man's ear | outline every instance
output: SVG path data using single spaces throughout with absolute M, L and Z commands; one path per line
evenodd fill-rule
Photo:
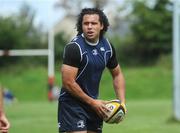
M 101 30 L 105 27 L 103 26 L 105 25 L 101 24 Z

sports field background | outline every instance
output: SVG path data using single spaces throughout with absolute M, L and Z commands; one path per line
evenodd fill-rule
M 171 104 L 170 100 L 130 100 L 127 102 L 128 110 L 128 114 L 126 118 L 122 123 L 115 125 L 109 125 L 105 124 L 104 127 L 104 131 L 103 133 L 139 133 L 179 133 L 180 129 L 179 123 L 175 123 L 175 122 L 171 120 L 171 116 L 172 112 L 171 108 L 172 104 Z M 7 113 L 12 125 L 11 126 L 10 133 L 57 133 L 57 124 L 56 120 L 57 108 L 57 103 L 39 102 L 22 102 L 20 103 L 11 105 L 6 107 Z
M 122 68 L 125 76 L 126 81 L 127 105 L 128 113 L 124 121 L 120 124 L 116 125 L 112 125 L 104 124 L 104 128 L 103 133 L 170 133 L 180 133 L 180 123 L 176 122 L 172 119 L 173 114 L 172 91 L 173 91 L 172 84 L 172 66 L 163 64 L 154 66 L 132 68 L 124 67 Z M 25 65 L 26 70 L 22 69 L 25 67 L 20 65 L 15 67 L 7 67 L 0 71 L 0 80 L 2 85 L 6 85 L 13 92 L 17 99 L 17 101 L 13 103 L 9 104 L 5 104 L 5 109 L 8 117 L 11 123 L 10 133 L 57 133 L 57 102 L 49 102 L 47 99 L 47 69 L 41 66 L 36 66 L 36 70 L 33 66 L 26 67 Z M 106 69 L 101 82 L 100 88 L 101 88 L 100 94 L 100 98 L 107 100 L 114 99 L 114 95 L 112 87 L 111 77 L 108 71 Z M 60 86 L 61 83 L 60 78 L 59 66 L 57 66 L 56 73 L 56 85 Z
M 173 6 L 172 1 L 166 0 L 162 2 L 159 0 L 155 1 L 137 0 L 127 0 L 123 5 L 115 4 L 110 0 L 108 4 L 107 1 L 101 1 L 107 3 L 103 6 L 110 6 L 110 10 L 106 12 L 115 20 L 111 24 L 112 31 L 110 30 L 109 38 L 117 51 L 117 57 L 122 67 L 126 82 L 126 102 L 128 113 L 124 121 L 117 125 L 112 125 L 104 124 L 104 128 L 103 133 L 180 133 L 180 124 L 173 119 L 173 91 L 172 58 L 172 45 L 173 35 L 172 37 L 173 27 L 172 14 Z M 3 66 L 0 66 L 0 86 L 7 88 L 14 94 L 17 100 L 12 103 L 5 103 L 4 107 L 8 118 L 11 123 L 11 127 L 9 133 L 58 133 L 57 120 L 57 101 L 53 102 L 49 102 L 47 97 L 48 87 L 48 73 L 46 65 L 48 64 L 46 57 L 9 57 L 1 57 L 0 62 Z M 52 30 L 55 25 L 46 25 L 53 20 L 56 12 L 58 16 L 63 12 L 62 22 L 59 18 L 61 28 L 68 32 L 67 27 L 70 29 L 71 25 L 65 21 L 65 26 L 62 24 L 68 15 L 72 17 L 71 9 L 61 10 L 62 7 L 58 7 L 59 10 L 50 9 L 51 4 L 36 0 L 29 1 L 31 8 L 23 2 L 22 7 L 17 7 L 17 3 L 21 3 L 22 0 L 2 0 L 0 9 L 6 9 L 0 12 L 0 35 L 0 45 L 2 50 L 15 49 L 46 49 L 48 43 L 47 30 L 52 26 Z M 108 70 L 105 70 L 100 87 L 100 98 L 106 100 L 111 100 L 115 98 L 112 84 L 112 80 Z M 55 63 L 60 63 L 64 45 L 66 44 L 69 39 L 65 37 L 66 32 L 60 33 L 54 35 L 55 51 Z M 61 87 L 60 68 L 60 64 L 55 64 L 55 85 Z M 74 13 L 79 10 L 76 2 L 69 2 L 65 1 L 69 6 L 62 5 L 63 7 L 75 7 Z M 42 23 L 37 24 L 38 16 L 43 17 L 45 13 L 45 20 L 41 20 Z M 8 55 L 9 51 L 5 51 L 2 55 Z M 39 13 L 39 9 L 44 14 Z M 11 10 L 17 8 L 17 11 Z M 55 13 L 51 14 L 51 10 Z M 60 3 L 64 1 L 59 0 Z M 85 2 L 79 0 L 78 2 Z

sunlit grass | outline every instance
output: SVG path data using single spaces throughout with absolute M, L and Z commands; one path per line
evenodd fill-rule
M 170 100 L 128 100 L 127 103 L 128 114 L 123 122 L 119 124 L 104 124 L 103 133 L 118 133 L 120 132 L 127 133 L 178 133 L 180 132 L 180 128 L 179 123 L 177 123 L 169 121 L 172 117 L 172 104 Z M 23 102 L 15 103 L 11 105 L 6 105 L 6 112 L 11 123 L 11 126 L 10 133 L 56 133 L 58 132 L 57 121 L 57 104 L 56 102 L 52 103 L 46 102 L 37 102 L 33 101 L 35 102 Z

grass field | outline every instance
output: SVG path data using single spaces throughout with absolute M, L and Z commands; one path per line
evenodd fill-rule
M 125 77 L 126 83 L 126 88 L 127 96 L 126 94 L 127 99 L 164 99 L 171 98 L 172 96 L 172 69 L 170 68 L 166 68 L 155 66 L 154 67 L 150 67 L 128 68 L 122 68 Z M 0 84 L 10 89 L 18 99 L 18 100 L 23 101 L 47 101 L 47 93 L 48 83 L 47 68 L 40 66 L 30 67 L 26 67 L 25 65 L 25 70 L 23 66 L 15 66 L 17 67 L 12 66 L 14 67 L 5 68 L 4 70 L 0 70 Z M 100 86 L 100 97 L 104 99 L 112 99 L 112 97 L 114 97 L 111 77 L 107 69 L 105 72 L 103 75 Z M 58 69 L 56 72 L 56 80 L 55 84 L 58 86 L 62 86 L 61 85 L 60 73 Z
M 127 102 L 128 113 L 125 119 L 122 123 L 113 125 L 105 124 L 104 123 L 103 133 L 179 133 L 180 131 L 180 123 L 173 122 L 171 119 L 172 117 L 172 104 L 170 100 L 137 100 L 135 101 L 131 100 Z M 57 104 L 56 102 L 52 103 L 46 102 L 17 102 L 19 103 L 14 103 L 6 106 L 6 111 L 11 122 L 11 128 L 9 133 L 56 133 L 58 132 L 57 123 Z
M 172 118 L 172 69 L 168 67 L 163 67 L 158 65 L 156 66 L 143 67 L 133 68 L 123 68 L 124 75 L 126 80 L 126 91 L 128 114 L 125 120 L 120 124 L 116 125 L 112 125 L 104 124 L 104 129 L 103 133 L 180 133 L 180 123 L 174 122 Z M 34 67 L 15 66 L 0 69 L 0 84 L 10 89 L 14 94 L 18 100 L 17 102 L 10 104 L 5 104 L 6 113 L 11 123 L 10 133 L 58 133 L 57 122 L 57 102 L 51 103 L 47 101 L 47 68 L 40 66 Z M 106 69 L 100 84 L 100 98 L 108 100 L 115 98 L 113 91 L 111 76 Z M 56 72 L 56 85 L 60 86 L 61 84 L 60 75 L 58 69 Z

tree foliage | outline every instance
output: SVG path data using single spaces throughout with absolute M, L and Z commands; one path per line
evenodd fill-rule
M 57 62 L 62 61 L 63 55 L 64 47 L 68 42 L 67 43 L 68 38 L 67 40 L 63 35 L 65 34 L 61 32 L 56 35 L 55 36 L 55 61 Z
M 23 5 L 20 10 L 18 14 L 13 14 L 13 15 L 6 18 L 7 17 L 0 17 L 0 35 L 1 33 L 0 40 L 0 48 L 3 49 L 8 49 L 17 48 L 15 49 L 31 48 L 44 47 L 42 38 L 43 32 L 41 31 L 41 27 L 39 27 L 39 28 L 34 25 L 35 11 L 32 10 L 30 6 L 26 5 Z
M 85 2 L 89 4 L 89 7 L 92 6 L 90 7 L 94 6 L 92 7 L 102 8 L 110 2 L 110 0 L 85 0 L 87 1 L 79 0 L 57 0 L 56 4 L 55 5 L 56 8 L 60 8 L 64 9 L 67 14 L 75 15 L 75 16 L 79 13 L 79 9 L 81 9 L 85 6 L 83 5 Z M 72 10 L 69 10 L 70 9 Z
M 42 32 L 41 27 L 39 27 L 35 26 L 34 21 L 35 16 L 35 12 L 29 5 L 23 4 L 18 14 L 14 14 L 8 17 L 6 17 L 0 16 L 0 48 L 1 50 L 20 49 L 27 49 L 44 48 L 46 47 L 47 49 L 47 40 L 43 40 L 43 36 L 46 34 Z M 10 62 L 12 63 L 12 59 L 11 59 L 7 57 L 0 57 L 1 58 L 0 63 L 2 65 L 7 63 Z M 19 59 L 17 57 L 13 57 L 13 61 L 15 62 Z
M 171 3 L 167 0 L 155 0 L 155 1 L 154 5 L 149 5 L 146 0 L 140 1 L 131 1 L 132 3 L 132 11 L 130 15 L 128 17 L 130 18 L 131 24 L 131 38 L 130 42 L 129 39 L 127 45 L 124 45 L 123 48 L 121 46 L 121 52 L 128 57 L 130 61 L 138 63 L 142 63 L 144 64 L 151 63 L 157 59 L 160 55 L 170 53 L 172 48 L 172 18 Z

